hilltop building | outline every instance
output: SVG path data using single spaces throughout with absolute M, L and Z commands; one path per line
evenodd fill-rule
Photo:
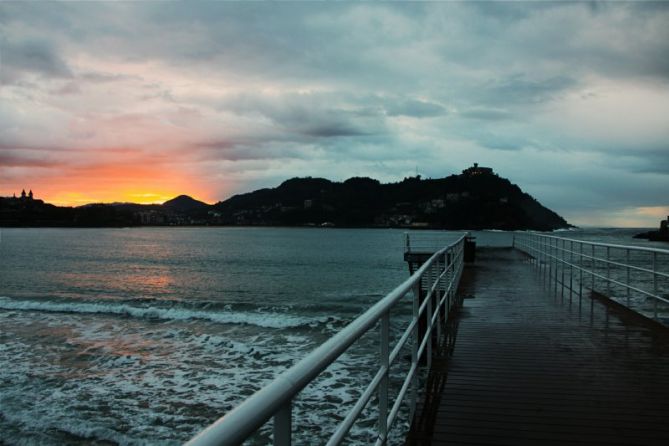
M 24 188 L 21 192 L 21 193 L 19 198 L 16 197 L 16 193 L 13 193 L 13 196 L 10 198 L 14 200 L 19 200 L 24 202 L 27 201 L 32 201 L 34 200 L 34 196 L 32 190 L 30 190 L 27 194 Z
M 488 167 L 481 167 L 477 164 L 479 163 L 474 163 L 472 167 L 463 170 L 462 173 L 464 175 L 474 176 L 478 175 L 487 174 L 493 174 L 493 169 Z

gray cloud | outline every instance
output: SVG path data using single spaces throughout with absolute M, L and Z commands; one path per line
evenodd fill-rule
M 498 121 L 512 118 L 513 114 L 507 110 L 494 108 L 482 107 L 474 107 L 460 112 L 460 115 L 464 117 L 474 119 L 481 120 Z
M 407 116 L 419 118 L 434 117 L 444 115 L 448 112 L 442 105 L 426 101 L 409 99 L 397 102 L 386 105 L 386 111 L 389 116 Z
M 328 93 L 293 94 L 293 93 L 278 95 L 247 94 L 226 98 L 220 102 L 219 106 L 222 110 L 226 110 L 245 115 L 258 115 L 266 118 L 290 134 L 327 138 L 371 135 L 384 132 L 384 126 L 380 112 L 371 114 L 370 109 L 352 100 Z
M 30 39 L 18 41 L 4 40 L 0 40 L 0 73 L 4 82 L 14 82 L 20 78 L 23 73 L 32 73 L 51 78 L 68 78 L 72 77 L 72 73 L 68 65 L 61 57 L 53 45 L 46 40 L 40 39 Z
M 563 93 L 572 89 L 577 86 L 578 82 L 566 76 L 558 76 L 545 79 L 532 79 L 527 76 L 515 74 L 511 76 L 490 82 L 486 83 L 481 90 L 479 98 L 482 102 L 489 104 L 509 105 L 524 104 L 534 104 L 551 101 Z

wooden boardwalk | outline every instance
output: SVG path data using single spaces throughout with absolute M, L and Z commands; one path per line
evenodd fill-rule
M 583 297 L 555 294 L 542 281 L 535 267 L 527 263 L 525 254 L 509 249 L 482 249 L 477 251 L 476 263 L 466 267 L 460 290 L 467 298 L 456 321 L 457 335 L 451 357 L 443 348 L 435 355 L 426 398 L 419 407 L 407 443 L 411 445 L 554 445 L 577 444 L 626 445 L 669 445 L 669 331 L 644 323 L 613 307 Z

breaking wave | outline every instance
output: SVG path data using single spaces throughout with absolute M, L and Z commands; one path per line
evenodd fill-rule
M 162 308 L 155 306 L 138 306 L 125 303 L 77 302 L 61 302 L 41 300 L 22 300 L 5 297 L 0 297 L 0 310 L 31 311 L 57 313 L 92 314 L 111 315 L 161 321 L 175 321 L 202 320 L 225 324 L 245 324 L 268 328 L 294 328 L 304 326 L 315 326 L 319 324 L 335 321 L 337 318 L 331 316 L 311 317 L 275 312 L 259 312 L 223 310 L 202 310 L 179 307 Z

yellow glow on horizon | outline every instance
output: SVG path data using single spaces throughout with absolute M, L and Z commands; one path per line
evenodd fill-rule
M 636 213 L 641 216 L 648 217 L 653 217 L 658 219 L 662 219 L 666 218 L 669 214 L 669 206 L 652 206 L 648 207 L 636 207 Z
M 124 203 L 147 204 L 161 204 L 178 196 L 184 194 L 189 195 L 198 200 L 208 202 L 197 195 L 192 195 L 187 191 L 183 192 L 171 191 L 149 192 L 123 191 L 122 192 L 98 194 L 87 194 L 71 192 L 64 192 L 46 196 L 36 196 L 35 198 L 43 199 L 45 202 L 59 206 L 79 206 L 87 204 L 100 203 Z
M 669 214 L 669 206 L 643 206 L 637 207 L 595 212 L 588 214 L 580 214 L 571 218 L 567 218 L 569 222 L 578 226 L 600 227 L 639 228 L 658 228 L 661 220 L 666 219 Z

